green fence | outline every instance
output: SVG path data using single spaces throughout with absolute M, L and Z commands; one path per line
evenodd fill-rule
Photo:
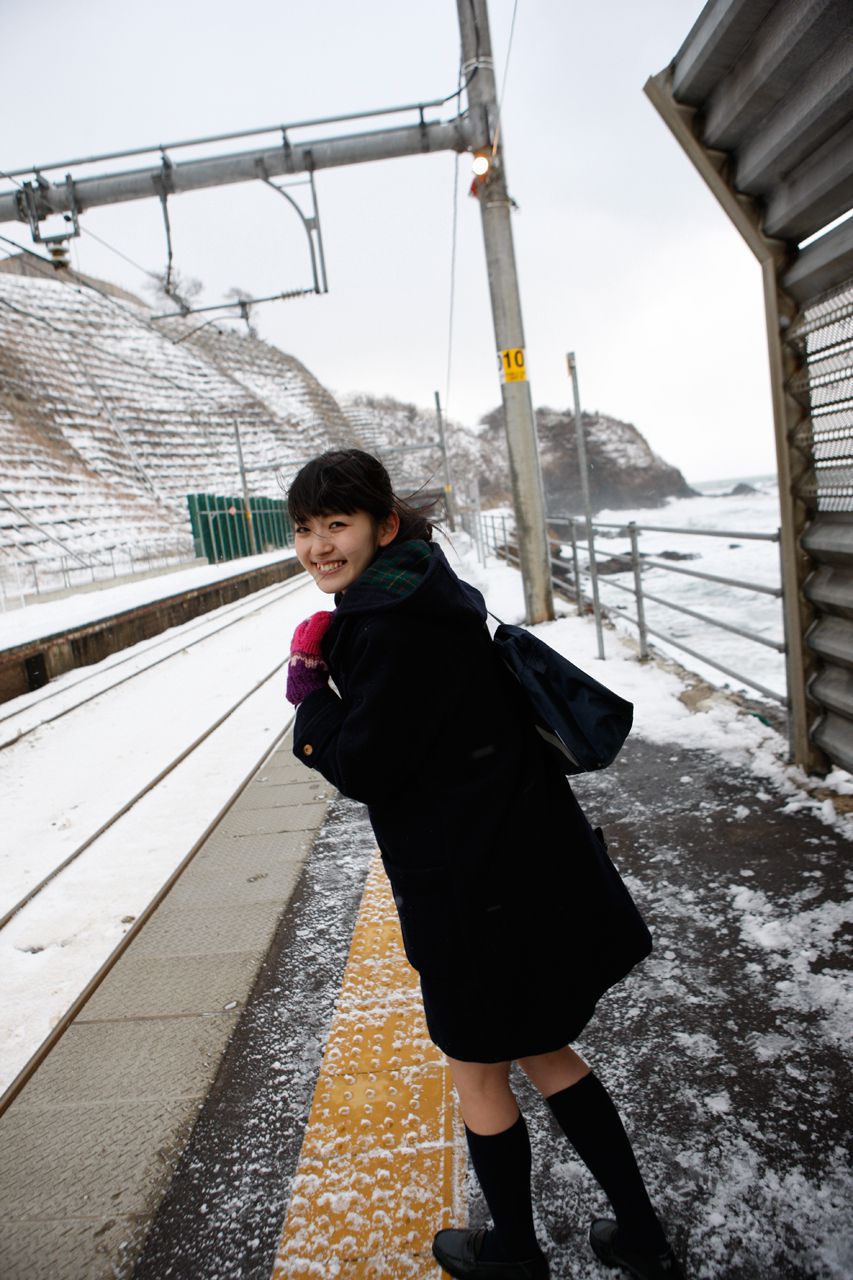
M 187 499 L 196 553 L 212 562 L 230 560 L 251 554 L 248 520 L 243 497 L 202 494 L 188 494 Z M 255 548 L 258 553 L 292 545 L 292 534 L 285 501 L 281 499 L 255 497 L 248 499 L 255 542 Z

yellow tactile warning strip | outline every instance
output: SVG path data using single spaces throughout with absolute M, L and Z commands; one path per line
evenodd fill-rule
M 416 974 L 406 962 L 391 892 L 377 853 L 370 869 L 307 1126 L 272 1280 L 300 1280 L 319 1277 L 347 1280 L 438 1280 L 444 1274 L 431 1256 L 431 1241 L 436 1230 L 465 1221 L 459 1214 L 464 1161 L 456 1103 L 444 1058 L 427 1037 Z

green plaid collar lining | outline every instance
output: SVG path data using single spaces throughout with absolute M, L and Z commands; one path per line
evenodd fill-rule
M 398 545 L 391 546 L 375 560 L 363 573 L 358 581 L 360 585 L 375 587 L 392 596 L 402 597 L 411 593 L 422 581 L 431 557 L 430 545 L 422 540 L 410 540 Z

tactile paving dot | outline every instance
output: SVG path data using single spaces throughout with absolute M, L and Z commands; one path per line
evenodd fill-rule
M 325 1048 L 324 1068 L 337 1074 L 398 1069 L 405 1067 L 442 1062 L 441 1055 L 429 1039 L 419 1005 L 415 1011 L 419 1016 L 415 1020 L 412 1010 L 404 1007 L 387 1010 L 383 1018 L 381 1009 L 367 1011 L 374 1016 L 370 1020 L 362 1014 L 350 1010 L 340 1011 Z
M 441 1054 L 427 1038 L 416 977 L 405 960 L 389 886 L 377 855 L 370 871 L 312 1105 L 273 1275 L 274 1280 L 327 1276 L 366 1280 L 436 1280 L 443 1274 L 431 1255 L 432 1234 L 458 1220 L 456 1201 L 463 1174 L 462 1145 L 457 1141 L 459 1125 L 449 1074 Z

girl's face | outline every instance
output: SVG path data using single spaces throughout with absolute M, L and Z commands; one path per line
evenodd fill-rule
M 331 594 L 345 591 L 371 563 L 378 549 L 392 542 L 399 528 L 399 516 L 394 511 L 383 522 L 378 522 L 366 512 L 358 511 L 352 514 L 329 514 L 313 517 L 307 523 L 296 526 L 294 532 L 296 554 L 303 567 L 310 573 L 322 591 Z

